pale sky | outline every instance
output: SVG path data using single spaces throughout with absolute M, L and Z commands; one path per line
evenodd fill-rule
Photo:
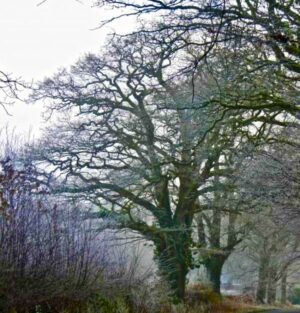
M 56 72 L 58 68 L 72 64 L 83 54 L 90 51 L 97 52 L 104 41 L 107 33 L 114 29 L 118 31 L 129 29 L 128 21 L 124 20 L 101 29 L 91 30 L 98 27 L 101 20 L 108 18 L 113 12 L 106 10 L 92 7 L 92 1 L 85 0 L 81 3 L 75 0 L 47 0 L 43 5 L 37 6 L 41 0 L 0 0 L 0 36 L 1 40 L 0 59 L 0 70 L 11 73 L 28 81 L 39 80 Z M 7 107 L 13 117 L 7 116 L 4 111 L 0 108 L 0 128 L 9 123 L 9 127 L 14 127 L 20 132 L 27 132 L 30 127 L 37 133 L 42 123 L 40 116 L 41 110 L 41 105 L 27 105 L 23 103 L 17 103 L 12 107 Z

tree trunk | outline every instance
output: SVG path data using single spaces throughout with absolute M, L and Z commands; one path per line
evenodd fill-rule
M 287 302 L 287 270 L 285 270 L 282 277 L 281 282 L 281 302 L 282 304 L 286 304 Z
M 185 297 L 186 277 L 188 270 L 188 265 L 181 261 L 175 253 L 168 253 L 168 258 L 164 257 L 160 257 L 159 268 L 161 273 L 165 277 L 169 284 L 171 292 L 171 297 L 175 303 L 179 302 L 183 302 Z
M 268 288 L 268 294 L 267 303 L 271 305 L 275 303 L 276 301 L 276 284 L 274 287 L 274 285 L 270 288 Z
M 270 267 L 268 273 L 268 282 L 267 299 L 267 303 L 270 304 L 274 304 L 276 301 L 277 281 L 276 276 L 277 276 L 277 272 L 276 268 L 272 267 Z
M 215 206 L 213 210 L 212 224 L 209 230 L 210 242 L 209 247 L 216 250 L 221 250 L 221 235 L 222 213 L 220 203 L 221 199 L 221 195 L 218 191 L 214 191 L 214 202 Z M 222 269 L 225 259 L 223 255 L 219 254 L 213 254 L 208 256 L 206 260 L 205 264 L 209 279 L 212 285 L 213 289 L 216 293 L 220 294 L 221 284 L 221 277 Z M 219 175 L 214 177 L 214 181 L 217 186 L 220 182 Z M 215 166 L 215 170 L 217 171 L 219 170 L 219 166 Z
M 189 246 L 190 242 L 190 234 L 185 234 L 177 235 L 175 231 L 173 235 L 165 234 L 164 238 L 155 243 L 156 257 L 158 264 L 159 270 L 161 274 L 167 281 L 169 285 L 171 293 L 171 296 L 174 302 L 183 302 L 185 297 L 186 277 L 190 266 L 191 258 L 191 254 Z
M 265 303 L 267 290 L 268 276 L 269 258 L 264 256 L 261 256 L 260 260 L 258 278 L 258 283 L 256 297 L 256 301 L 259 303 Z
M 184 300 L 185 296 L 186 282 L 186 276 L 188 272 L 188 269 L 186 265 L 184 264 L 180 264 L 179 266 L 177 282 L 176 286 L 177 288 L 175 289 L 176 291 L 175 295 L 177 296 L 175 297 L 181 301 Z
M 224 263 L 226 259 L 224 256 L 216 255 L 217 256 L 212 256 L 205 262 L 205 266 L 208 274 L 208 277 L 212 285 L 214 291 L 219 294 L 221 293 L 221 280 L 222 270 Z
M 273 279 L 269 279 L 267 293 L 267 303 L 270 304 L 274 304 L 276 301 L 276 283 Z

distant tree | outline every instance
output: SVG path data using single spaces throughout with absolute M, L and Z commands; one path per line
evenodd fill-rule
M 287 225 L 292 233 L 299 234 L 297 224 L 299 220 L 299 212 L 298 208 L 299 198 L 299 182 L 300 174 L 298 165 L 300 158 L 299 127 L 299 123 L 297 121 L 294 127 L 285 128 L 277 137 L 277 142 L 265 149 L 260 150 L 252 160 L 245 164 L 248 168 L 243 177 L 242 183 L 244 190 L 244 199 L 250 203 L 253 207 L 257 207 L 269 209 L 272 208 L 272 218 L 280 225 Z
M 206 208 L 200 212 L 196 217 L 196 221 L 198 234 L 199 250 L 199 258 L 200 264 L 203 264 L 207 272 L 210 281 L 215 292 L 220 293 L 222 270 L 225 263 L 235 249 L 246 237 L 248 228 L 248 223 L 243 220 L 243 214 L 248 211 L 244 207 L 239 205 L 238 196 L 234 180 L 238 167 L 242 159 L 241 155 L 239 160 L 233 160 L 231 155 L 230 161 L 225 159 L 223 161 L 223 167 L 227 165 L 224 170 L 228 172 L 228 177 L 221 182 L 225 188 L 217 189 L 202 200 L 203 206 Z M 215 177 L 214 185 L 220 184 L 220 177 Z M 230 168 L 227 162 L 231 163 Z M 220 170 L 215 168 L 214 171 Z
M 257 284 L 256 299 L 258 303 L 265 303 L 274 304 L 278 298 L 278 287 L 281 287 L 281 301 L 285 304 L 287 295 L 287 285 L 289 278 L 293 276 L 293 272 L 292 268 L 299 262 L 300 258 L 299 252 L 300 238 L 289 230 L 289 226 L 276 224 L 273 219 L 272 212 L 266 210 L 250 217 L 252 224 L 251 230 L 243 244 L 245 255 L 255 263 L 256 267 L 256 273 L 257 277 L 256 286 Z
M 296 165 L 298 164 L 300 155 L 298 135 L 300 128 L 286 128 L 278 138 L 278 142 L 270 146 L 266 149 L 260 150 L 257 155 L 253 159 L 246 163 L 247 168 L 242 179 L 244 199 L 252 208 L 256 212 L 257 216 L 251 217 L 252 225 L 251 235 L 246 244 L 252 252 L 252 256 L 256 261 L 258 265 L 258 276 L 257 301 L 264 302 L 274 303 L 276 299 L 276 290 L 281 279 L 282 302 L 286 302 L 286 288 L 289 268 L 300 259 L 299 250 L 300 239 L 297 225 L 299 221 L 299 209 L 298 211 L 300 174 Z

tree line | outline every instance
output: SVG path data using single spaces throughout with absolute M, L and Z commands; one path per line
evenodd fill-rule
M 36 168 L 52 194 L 60 194 L 69 199 L 91 203 L 96 212 L 91 217 L 114 219 L 119 228 L 132 230 L 153 243 L 156 262 L 161 276 L 168 282 L 171 296 L 175 302 L 184 301 L 188 271 L 203 264 L 215 291 L 220 294 L 221 277 L 223 265 L 237 246 L 244 242 L 251 232 L 259 233 L 259 223 L 251 221 L 250 215 L 271 211 L 267 218 L 276 226 L 265 226 L 276 233 L 283 223 L 287 223 L 290 230 L 295 229 L 289 215 L 299 216 L 297 209 L 299 176 L 292 166 L 299 156 L 299 143 L 297 139 L 299 124 L 299 64 L 300 48 L 299 27 L 300 19 L 297 1 L 258 0 L 214 1 L 105 0 L 96 2 L 96 6 L 108 6 L 124 10 L 107 22 L 134 15 L 142 19 L 135 32 L 125 35 L 112 34 L 100 54 L 88 53 L 70 68 L 63 69 L 35 86 L 30 101 L 44 101 L 49 116 L 54 116 L 54 122 L 30 151 Z M 285 275 L 286 269 L 275 268 L 263 255 L 264 250 L 261 254 L 257 300 L 265 302 L 269 272 Z M 288 253 L 287 264 L 298 259 L 296 248 Z M 151 23 L 147 18 L 148 14 L 154 18 Z M 271 245 L 270 252 L 277 250 Z

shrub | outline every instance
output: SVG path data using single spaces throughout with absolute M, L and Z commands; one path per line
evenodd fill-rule
M 125 252 L 126 247 L 117 247 L 112 244 L 115 238 L 114 232 L 107 230 L 99 231 L 101 224 L 85 218 L 79 205 L 71 205 L 66 202 L 39 192 L 29 168 L 15 169 L 12 162 L 9 158 L 2 162 L 2 172 L 0 178 L 1 205 L 5 203 L 0 218 L 0 312 L 64 312 L 85 312 L 89 307 L 91 300 L 97 297 L 109 297 L 112 293 L 116 295 L 112 301 L 121 302 L 120 290 L 130 290 L 134 280 L 134 269 L 129 266 L 129 256 Z
M 300 287 L 298 286 L 294 288 L 293 289 L 291 293 L 288 298 L 289 301 L 293 304 L 300 304 Z

